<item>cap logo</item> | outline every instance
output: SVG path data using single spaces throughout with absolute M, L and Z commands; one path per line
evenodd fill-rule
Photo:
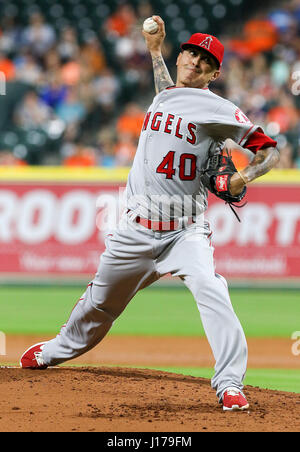
M 205 38 L 199 45 L 202 47 L 206 48 L 208 51 L 210 48 L 211 44 L 213 40 L 214 39 L 210 36 L 209 36 Z

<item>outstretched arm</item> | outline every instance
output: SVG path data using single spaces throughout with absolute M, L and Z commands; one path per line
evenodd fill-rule
M 155 34 L 150 34 L 146 32 L 142 32 L 144 36 L 148 49 L 152 58 L 154 75 L 155 89 L 157 94 L 164 90 L 166 88 L 170 86 L 174 85 L 174 83 L 165 64 L 162 54 L 161 48 L 166 35 L 164 22 L 160 16 L 151 16 L 157 22 L 159 29 Z
M 279 162 L 280 158 L 279 151 L 273 147 L 269 147 L 264 149 L 258 150 L 255 156 L 251 162 L 247 167 L 233 175 L 230 182 L 230 191 L 232 195 L 236 195 L 240 193 L 243 189 L 244 185 L 265 174 L 268 172 Z M 239 146 L 231 140 L 234 148 L 238 148 Z M 230 144 L 229 142 L 228 150 L 230 151 Z

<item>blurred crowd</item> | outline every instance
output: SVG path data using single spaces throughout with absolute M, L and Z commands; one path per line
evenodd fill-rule
M 149 1 L 145 0 L 134 6 L 129 2 L 123 2 L 110 14 L 97 32 L 90 30 L 79 37 L 76 27 L 67 25 L 58 32 L 39 10 L 35 11 L 28 17 L 28 24 L 21 26 L 13 15 L 3 16 L 0 22 L 0 71 L 6 78 L 5 95 L 0 95 L 0 165 L 20 165 L 113 166 L 130 166 L 134 157 L 140 131 L 143 123 L 145 112 L 154 94 L 152 63 L 141 32 L 143 20 L 155 13 Z M 216 34 L 225 45 L 225 58 L 220 79 L 211 86 L 211 90 L 237 104 L 254 123 L 261 125 L 266 134 L 277 140 L 281 155 L 280 168 L 300 168 L 300 0 L 290 0 L 250 17 L 241 27 L 228 29 L 220 35 L 217 30 L 210 30 L 211 34 Z M 175 60 L 180 47 L 169 38 L 167 29 L 167 37 L 164 47 L 164 57 L 173 77 L 175 77 Z M 250 157 L 236 153 L 238 167 L 245 165 Z M 190 33 L 203 30 L 190 29 Z

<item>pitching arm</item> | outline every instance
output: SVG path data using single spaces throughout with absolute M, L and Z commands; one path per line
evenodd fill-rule
M 150 34 L 146 32 L 142 31 L 149 51 L 152 58 L 154 75 L 154 79 L 156 94 L 160 93 L 162 91 L 166 88 L 170 86 L 175 85 L 170 75 L 163 58 L 161 48 L 166 35 L 165 30 L 165 25 L 163 21 L 160 16 L 151 16 L 157 22 L 159 29 L 155 34 Z

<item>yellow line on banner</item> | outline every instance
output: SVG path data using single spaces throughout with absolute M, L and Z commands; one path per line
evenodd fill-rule
M 72 168 L 60 167 L 0 167 L 0 183 L 9 181 L 14 182 L 75 182 L 96 183 L 98 182 L 107 183 L 120 182 L 118 183 L 126 182 L 130 169 L 122 167 L 118 168 L 88 167 L 76 167 Z M 300 170 L 294 169 L 283 170 L 275 169 L 251 183 L 253 184 L 278 184 L 283 185 L 296 184 L 300 184 Z
M 251 183 L 255 184 L 268 184 L 285 185 L 296 184 L 300 185 L 300 170 L 296 169 L 274 169 Z
M 130 168 L 123 168 L 81 167 L 68 168 L 62 167 L 0 167 L 0 183 L 6 181 L 31 182 L 89 182 L 93 183 L 98 182 L 105 182 L 109 183 L 116 182 L 126 182 Z

